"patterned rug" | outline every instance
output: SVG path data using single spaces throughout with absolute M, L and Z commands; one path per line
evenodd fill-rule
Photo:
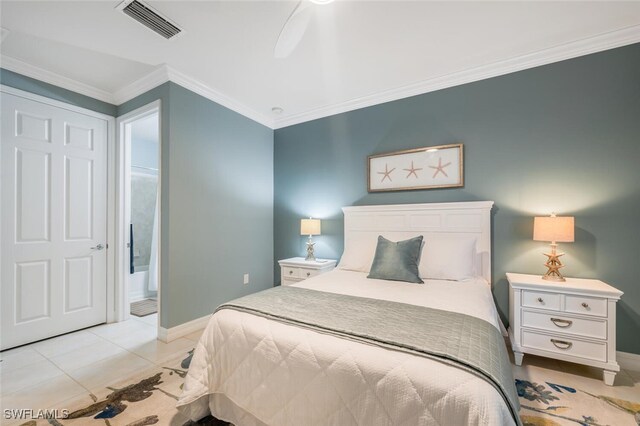
M 153 314 L 157 312 L 157 299 L 146 299 L 140 301 L 134 302 L 130 304 L 130 314 L 138 317 L 142 317 Z
M 640 394 L 635 402 L 611 396 L 593 393 L 565 384 L 548 381 L 532 381 L 515 378 L 516 386 L 520 400 L 521 408 L 520 415 L 524 426 L 590 425 L 597 426 L 612 425 L 621 426 L 626 425 L 635 426 L 640 425 Z
M 134 426 L 157 425 L 184 426 L 225 426 L 230 424 L 210 416 L 195 423 L 181 415 L 175 408 L 191 359 L 193 350 L 178 357 L 164 363 L 163 367 L 148 370 L 94 394 L 89 394 L 68 404 L 69 413 L 67 419 L 29 421 L 21 424 L 25 426 L 93 426 Z M 586 391 L 557 379 L 566 380 L 572 377 L 558 372 L 541 369 L 526 379 L 516 376 L 516 384 L 522 408 L 520 414 L 525 426 L 547 426 L 570 425 L 597 426 L 601 425 L 634 426 L 640 425 L 640 393 L 634 401 Z M 609 392 L 616 393 L 616 387 L 612 387 Z

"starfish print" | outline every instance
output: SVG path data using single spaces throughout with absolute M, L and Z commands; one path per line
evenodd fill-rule
M 444 170 L 445 167 L 449 166 L 452 162 L 445 163 L 447 164 L 442 164 L 442 160 L 440 157 L 437 166 L 428 166 L 431 168 L 436 170 L 434 174 L 433 173 L 433 178 L 435 178 L 440 172 L 446 177 L 448 177 L 448 175 Z
M 419 170 L 422 170 L 422 168 L 416 168 L 414 167 L 414 163 L 412 160 L 411 164 L 411 168 L 407 169 L 402 169 L 404 170 L 408 172 L 409 172 L 406 178 L 408 179 L 412 174 L 417 178 L 418 178 L 418 176 L 416 172 Z
M 388 178 L 391 183 L 392 180 L 390 176 L 390 174 L 396 169 L 394 168 L 390 169 L 392 170 L 388 170 L 388 164 L 385 164 L 385 171 L 383 172 L 378 172 L 376 173 L 384 175 L 382 178 L 381 182 L 385 182 L 383 181 Z

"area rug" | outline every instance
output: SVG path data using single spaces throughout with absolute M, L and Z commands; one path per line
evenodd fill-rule
M 640 394 L 635 402 L 598 393 L 594 393 L 563 383 L 548 381 L 536 381 L 515 379 L 521 406 L 520 416 L 525 426 L 590 425 L 597 426 L 612 425 L 621 426 L 626 425 L 635 426 L 640 425 Z
M 230 424 L 209 416 L 197 422 L 193 422 L 181 415 L 175 408 L 194 351 L 189 351 L 153 369 L 148 370 L 94 394 L 89 394 L 72 402 L 66 407 L 69 411 L 67 418 L 54 420 L 35 420 L 21 423 L 25 426 L 93 426 L 136 426 L 157 425 L 184 426 L 226 426 Z M 640 425 L 640 395 L 633 401 L 587 391 L 558 380 L 572 377 L 547 370 L 539 370 L 533 377 L 523 378 L 516 377 L 515 382 L 521 405 L 521 418 L 525 426 L 556 426 L 560 425 L 611 426 Z
M 157 299 L 146 299 L 140 301 L 134 302 L 130 304 L 130 314 L 138 317 L 142 317 L 153 314 L 157 312 Z

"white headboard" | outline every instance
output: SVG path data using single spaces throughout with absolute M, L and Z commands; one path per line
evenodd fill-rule
M 379 235 L 395 241 L 402 240 L 419 235 L 424 235 L 426 240 L 429 234 L 467 235 L 476 237 L 477 245 L 476 271 L 491 284 L 491 223 L 490 212 L 494 201 L 480 201 L 473 202 L 433 203 L 394 205 L 352 206 L 343 208 L 344 216 L 344 240 L 345 250 L 349 245 L 350 240 L 370 238 L 375 241 Z

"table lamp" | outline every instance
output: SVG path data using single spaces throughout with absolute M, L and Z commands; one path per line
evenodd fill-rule
M 308 235 L 307 248 L 307 255 L 305 259 L 307 261 L 315 261 L 314 250 L 314 244 L 315 244 L 312 240 L 312 235 L 321 235 L 321 221 L 318 219 L 314 219 L 310 218 L 308 219 L 301 219 L 300 232 L 301 235 Z
M 534 217 L 534 232 L 533 239 L 536 241 L 543 241 L 550 242 L 551 249 L 551 253 L 543 253 L 548 259 L 545 265 L 548 269 L 546 273 L 542 278 L 545 280 L 561 282 L 567 281 L 558 270 L 564 266 L 559 259 L 565 253 L 557 253 L 556 251 L 558 242 L 574 242 L 574 217 L 558 217 L 553 214 L 549 217 Z

